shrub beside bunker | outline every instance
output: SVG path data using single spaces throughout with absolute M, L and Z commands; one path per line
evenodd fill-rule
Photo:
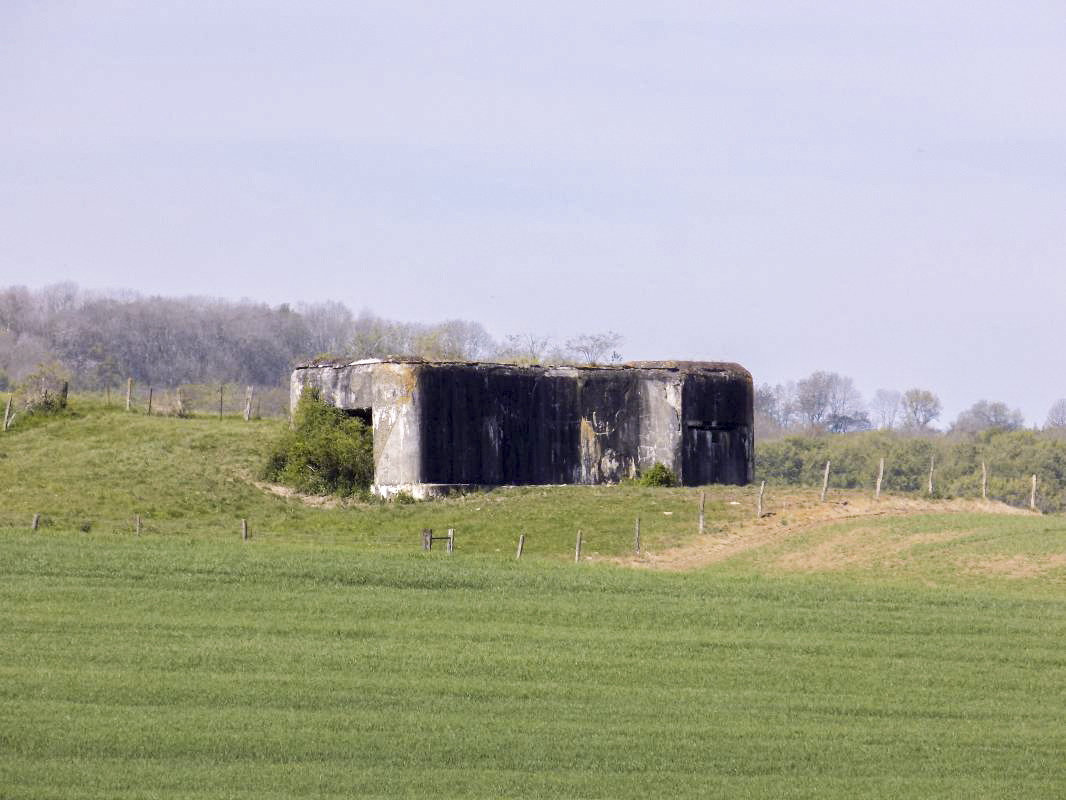
M 343 496 L 368 492 L 374 476 L 372 431 L 364 421 L 326 403 L 317 388 L 308 387 L 302 394 L 294 412 L 292 428 L 284 432 L 272 446 L 261 474 L 264 479 L 283 484 L 308 494 L 337 494 Z

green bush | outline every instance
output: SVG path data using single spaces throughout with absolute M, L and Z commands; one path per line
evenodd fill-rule
M 16 390 L 16 404 L 25 414 L 55 414 L 66 410 L 68 398 L 69 373 L 57 362 L 39 364 L 36 370 L 23 378 Z
M 654 465 L 642 474 L 639 479 L 639 483 L 644 486 L 655 487 L 669 487 L 677 485 L 677 480 L 676 476 L 670 469 L 660 462 L 656 462 Z
M 398 505 L 409 505 L 417 502 L 411 493 L 406 491 L 400 491 L 391 496 L 392 502 Z
M 262 471 L 264 479 L 284 484 L 307 494 L 336 494 L 344 496 L 367 491 L 372 483 L 374 471 L 372 430 L 361 420 L 349 415 L 323 401 L 318 388 L 308 387 L 303 392 L 294 412 L 292 429 L 284 433 L 272 448 Z

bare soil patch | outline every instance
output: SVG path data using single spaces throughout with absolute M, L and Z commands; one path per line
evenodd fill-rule
M 915 544 L 945 542 L 965 537 L 971 531 L 949 531 L 932 534 L 918 534 L 905 537 L 887 538 L 883 530 L 872 528 L 860 528 L 851 530 L 823 541 L 806 551 L 788 553 L 775 560 L 775 566 L 786 571 L 813 572 L 832 571 L 851 568 L 869 568 L 875 566 L 902 566 L 905 562 L 904 557 Z
M 310 507 L 321 508 L 337 508 L 344 505 L 343 501 L 335 496 L 313 495 L 304 494 L 284 485 L 255 480 L 247 476 L 243 476 L 246 481 L 260 490 L 286 499 L 294 499 Z
M 768 510 L 761 519 L 733 525 L 723 530 L 698 536 L 686 544 L 658 552 L 647 552 L 638 557 L 612 559 L 616 563 L 636 567 L 666 570 L 690 570 L 720 562 L 746 551 L 779 543 L 791 536 L 848 519 L 938 513 L 971 513 L 1026 514 L 1030 512 L 997 502 L 966 499 L 932 500 L 908 497 L 884 496 L 879 500 L 856 494 L 822 503 L 816 492 L 798 492 L 771 496 L 763 508 Z M 848 532 L 805 553 L 790 554 L 779 561 L 782 568 L 804 570 L 840 569 L 865 563 L 872 563 L 874 559 L 896 558 L 910 547 L 923 541 L 944 541 L 968 535 L 969 531 L 950 531 L 943 534 L 928 534 L 878 543 L 874 548 L 868 540 L 857 549 L 862 530 Z
M 1014 579 L 1041 577 L 1054 570 L 1066 567 L 1066 554 L 1054 554 L 1043 556 L 1014 555 L 1010 556 L 1006 555 L 960 560 L 959 565 L 965 573 L 975 575 L 996 575 Z

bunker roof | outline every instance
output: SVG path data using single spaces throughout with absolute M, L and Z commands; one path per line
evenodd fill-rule
M 738 363 L 683 360 L 663 360 L 639 361 L 602 365 L 548 364 L 521 365 L 509 363 L 451 360 L 431 360 L 413 356 L 393 356 L 352 361 L 340 359 L 316 359 L 296 365 L 295 370 L 326 367 L 339 368 L 387 363 L 416 365 L 428 367 L 467 367 L 473 369 L 502 369 L 524 371 L 571 369 L 585 371 L 657 370 L 675 372 L 683 374 L 724 374 L 730 377 L 751 380 L 751 374 Z

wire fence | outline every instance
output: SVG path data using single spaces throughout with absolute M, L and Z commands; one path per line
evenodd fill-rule
M 289 412 L 289 388 L 280 386 L 249 386 L 231 383 L 219 384 L 186 384 L 170 387 L 133 383 L 122 386 L 88 392 L 78 392 L 71 395 L 71 401 L 86 400 L 108 407 L 126 409 L 128 400 L 129 411 L 162 415 L 247 415 L 251 418 L 285 418 Z
M 165 514 L 158 516 L 134 513 L 123 515 L 80 514 L 65 512 L 54 513 L 46 510 L 30 513 L 7 510 L 0 513 L 0 530 L 4 531 L 64 534 L 113 535 L 133 538 L 138 536 L 240 541 L 246 538 L 253 541 L 306 542 L 322 545 L 367 544 L 402 547 L 413 549 L 419 545 L 420 530 L 411 526 L 368 530 L 351 521 L 336 518 L 308 524 L 306 520 L 248 519 L 222 514 L 215 516 L 198 515 L 190 518 L 172 518 Z

